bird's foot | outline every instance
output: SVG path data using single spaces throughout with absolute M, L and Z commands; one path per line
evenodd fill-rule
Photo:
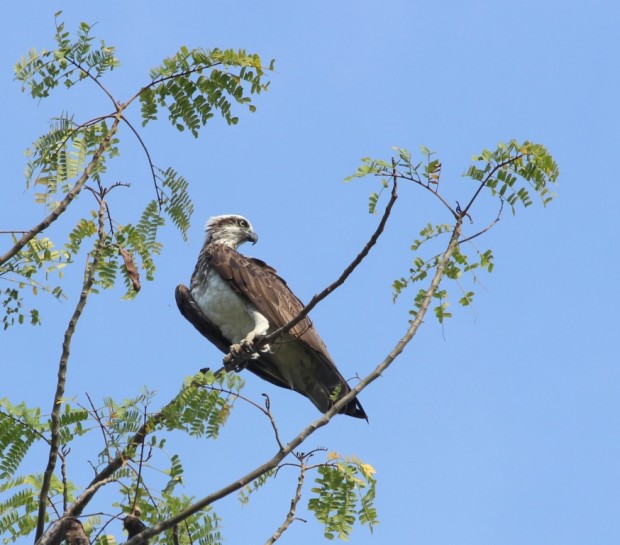
M 247 346 L 247 350 L 252 352 L 252 358 L 256 359 L 260 357 L 260 353 L 266 353 L 270 352 L 270 344 L 262 344 L 262 339 L 266 336 L 263 334 L 259 334 L 252 332 L 250 332 L 245 339 L 241 341 L 241 345 Z
M 227 372 L 233 371 L 238 373 L 246 367 L 249 359 L 248 355 L 242 348 L 241 344 L 234 344 L 230 346 L 229 353 L 223 358 L 224 367 Z
M 270 346 L 267 344 L 260 346 L 260 342 L 264 335 L 259 335 L 251 333 L 238 343 L 230 346 L 229 352 L 224 359 L 224 365 L 227 371 L 230 370 L 238 372 L 247 366 L 248 361 L 260 358 L 261 353 L 265 353 L 270 351 Z

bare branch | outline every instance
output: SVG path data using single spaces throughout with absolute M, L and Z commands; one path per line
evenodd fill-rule
M 345 269 L 338 279 L 328 286 L 318 294 L 314 296 L 298 315 L 286 324 L 260 340 L 260 346 L 272 342 L 281 334 L 288 331 L 304 319 L 314 307 L 336 289 L 341 286 L 355 269 L 365 258 L 378 240 L 384 229 L 394 204 L 398 198 L 397 189 L 397 181 L 394 177 L 391 196 L 380 222 L 377 228 L 362 250 L 350 264 Z
M 47 496 L 49 492 L 53 473 L 55 469 L 60 445 L 60 421 L 61 401 L 64 395 L 68 361 L 70 353 L 71 342 L 78 322 L 82 314 L 95 279 L 96 272 L 106 238 L 104 227 L 105 202 L 100 200 L 98 234 L 98 239 L 91 255 L 87 262 L 81 293 L 64 335 L 61 358 L 59 362 L 57 382 L 50 419 L 51 439 L 48 461 L 44 474 L 38 504 L 38 514 L 35 541 L 39 539 L 43 534 L 45 522 L 45 514 L 47 506 Z
M 266 545 L 273 545 L 277 539 L 279 539 L 283 533 L 287 530 L 295 519 L 296 508 L 300 500 L 307 468 L 303 455 L 296 455 L 300 462 L 300 473 L 299 473 L 297 485 L 294 497 L 292 498 L 290 508 L 284 521 L 280 527 L 276 531 L 266 542 Z
M 61 473 L 63 489 L 63 512 L 66 511 L 68 504 L 68 492 L 66 468 L 66 459 L 71 450 L 68 447 L 64 446 L 60 451 L 59 456 L 61 460 Z
M 504 204 L 504 199 L 500 197 L 500 207 L 497 215 L 495 219 L 488 225 L 483 229 L 474 234 L 467 237 L 459 241 L 459 244 L 462 244 L 480 236 L 488 231 L 493 227 L 500 221 L 503 210 Z

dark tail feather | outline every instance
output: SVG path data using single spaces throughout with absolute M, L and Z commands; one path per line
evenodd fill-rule
M 367 415 L 364 410 L 360 402 L 355 398 L 344 407 L 340 412 L 342 414 L 357 418 L 362 418 L 369 422 Z

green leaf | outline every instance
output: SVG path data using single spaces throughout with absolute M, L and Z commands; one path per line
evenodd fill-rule
M 311 489 L 316 496 L 308 501 L 308 509 L 312 511 L 317 519 L 325 526 L 324 535 L 327 539 L 339 538 L 344 540 L 348 539 L 356 520 L 363 524 L 367 524 L 371 532 L 378 521 L 377 514 L 374 504 L 376 482 L 372 466 L 363 463 L 355 457 L 343 458 L 333 453 L 327 456 L 329 461 L 318 468 L 318 476 L 315 480 L 316 486 Z

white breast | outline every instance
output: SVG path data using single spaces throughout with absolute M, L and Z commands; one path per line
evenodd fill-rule
M 232 343 L 237 343 L 244 339 L 249 332 L 253 330 L 255 324 L 249 312 L 248 306 L 215 271 L 209 271 L 205 285 L 195 286 L 191 292 L 192 296 L 201 309 L 212 322 L 219 327 L 224 336 Z

